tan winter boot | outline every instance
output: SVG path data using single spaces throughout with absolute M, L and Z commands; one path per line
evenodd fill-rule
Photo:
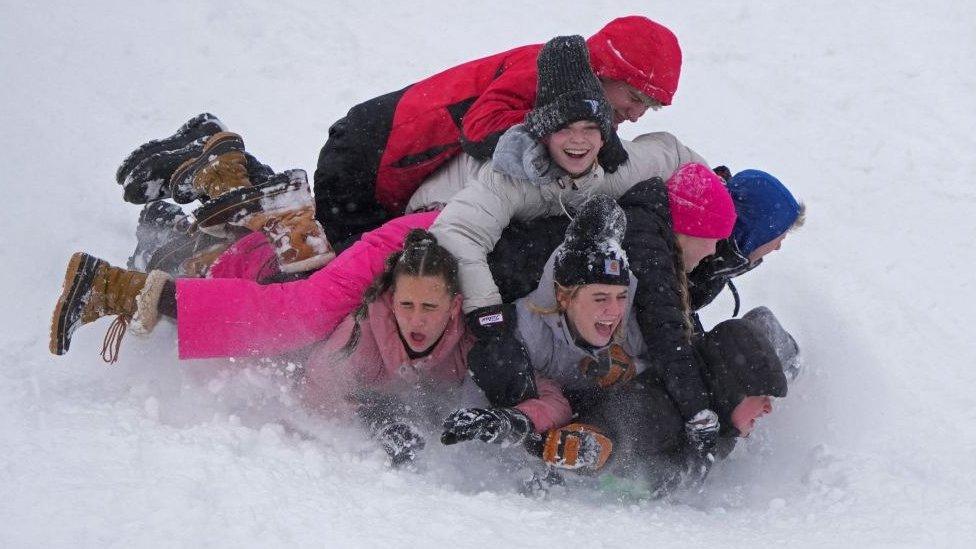
M 335 254 L 321 226 L 314 218 L 314 202 L 309 188 L 306 171 L 295 169 L 278 174 L 269 181 L 261 185 L 239 188 L 205 204 L 195 212 L 196 226 L 200 231 L 211 234 L 225 234 L 235 229 L 246 231 L 262 231 L 275 248 L 280 270 L 286 273 L 296 273 L 320 268 L 333 259 Z
M 104 316 L 119 316 L 109 329 L 103 344 L 103 359 L 110 363 L 115 362 L 124 331 L 131 321 L 133 331 L 149 333 L 158 321 L 158 302 L 165 282 L 172 279 L 163 271 L 153 271 L 148 274 L 114 267 L 102 260 L 82 252 L 77 252 L 71 257 L 66 272 L 61 294 L 56 304 L 52 318 L 49 349 L 54 355 L 63 355 L 68 351 L 73 333 L 79 326 L 92 322 Z
M 314 218 L 314 206 L 308 205 L 279 212 L 262 212 L 249 216 L 247 226 L 253 230 L 260 230 L 270 241 L 278 258 L 279 268 L 283 273 L 298 273 L 320 268 L 333 259 L 335 255 L 321 226 Z
M 243 141 L 239 135 L 231 132 L 222 131 L 214 134 L 206 142 L 200 154 L 187 160 L 177 167 L 170 178 L 172 196 L 179 202 L 184 203 L 201 196 L 214 199 L 236 189 L 251 186 L 246 166 Z

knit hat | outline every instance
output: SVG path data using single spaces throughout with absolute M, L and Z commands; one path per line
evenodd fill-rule
M 795 222 L 799 214 L 800 205 L 786 187 L 775 177 L 763 171 L 751 169 L 739 172 L 729 180 L 727 186 L 734 202 L 737 214 L 737 219 L 732 232 L 732 236 L 742 255 L 747 256 L 762 245 L 772 241 L 789 230 Z
M 565 238 L 556 255 L 554 263 L 554 281 L 565 287 L 597 283 L 628 286 L 630 282 L 630 274 L 627 257 L 620 245 L 626 229 L 626 217 L 623 211 L 610 196 L 596 195 L 585 202 L 577 215 L 568 226 Z
M 731 233 L 736 220 L 736 208 L 721 178 L 706 166 L 696 163 L 682 165 L 667 181 L 667 189 L 674 232 L 696 237 L 722 239 L 727 238 Z
M 537 60 L 538 71 L 537 90 L 534 109 L 526 115 L 525 124 L 527 131 L 539 140 L 571 123 L 582 120 L 592 120 L 599 125 L 604 142 L 609 141 L 612 134 L 612 109 L 605 97 L 602 86 L 591 70 L 585 41 L 580 35 L 556 37 L 547 42 L 540 51 Z
M 664 105 L 670 105 L 677 88 L 682 60 L 681 50 L 675 35 L 665 27 L 643 16 L 629 16 L 613 20 L 589 39 L 587 45 L 591 56 L 593 70 L 597 77 L 623 81 Z

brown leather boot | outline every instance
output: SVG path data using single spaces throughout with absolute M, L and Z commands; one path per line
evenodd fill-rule
M 212 135 L 206 142 L 201 153 L 197 156 L 190 158 L 177 167 L 170 178 L 172 196 L 179 202 L 185 203 L 195 198 L 203 197 L 216 198 L 230 191 L 251 185 L 246 166 L 243 141 L 238 134 L 224 131 Z
M 131 321 L 134 331 L 150 332 L 158 320 L 158 300 L 164 284 L 171 277 L 161 271 L 153 271 L 148 274 L 115 267 L 100 259 L 82 252 L 77 252 L 71 257 L 66 272 L 61 294 L 56 304 L 52 318 L 49 349 L 55 355 L 65 354 L 69 348 L 73 332 L 81 325 L 93 322 L 101 317 L 117 315 L 118 319 L 110 327 L 103 346 L 103 358 L 108 362 L 115 362 L 122 334 Z
M 335 254 L 321 226 L 314 218 L 314 202 L 309 188 L 306 171 L 294 168 L 278 174 L 271 180 L 260 185 L 237 189 L 205 204 L 195 211 L 196 228 L 205 233 L 225 236 L 236 230 L 262 231 L 275 248 L 281 272 L 296 273 L 320 268 L 333 259 Z
M 314 218 L 314 206 L 307 205 L 276 212 L 260 212 L 247 218 L 247 228 L 264 233 L 274 248 L 279 261 L 279 269 L 285 273 L 297 273 L 321 268 L 333 259 L 335 255 L 321 226 Z

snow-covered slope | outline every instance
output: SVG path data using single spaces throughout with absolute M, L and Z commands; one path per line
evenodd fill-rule
M 803 546 L 970 546 L 976 534 L 974 382 L 976 289 L 971 272 L 976 221 L 974 113 L 976 109 L 976 9 L 964 2 L 608 2 L 359 2 L 132 2 L 48 3 L 4 2 L 0 22 L 0 134 L 3 315 L 0 323 L 0 546 L 387 546 L 508 547 L 571 543 L 586 547 L 788 544 Z M 809 207 L 809 221 L 767 264 L 738 283 L 746 305 L 771 305 L 804 347 L 807 371 L 756 434 L 715 470 L 704 492 L 675 502 L 621 503 L 575 491 L 541 502 L 518 496 L 484 450 L 434 447 L 429 468 L 415 473 L 389 471 L 379 453 L 352 428 L 319 423 L 311 440 L 283 428 L 280 422 L 303 423 L 282 376 L 270 370 L 222 361 L 178 362 L 169 325 L 145 340 L 128 337 L 119 364 L 106 368 L 97 357 L 104 323 L 77 333 L 70 356 L 55 359 L 46 350 L 48 320 L 69 253 L 80 248 L 120 263 L 132 251 L 137 208 L 124 203 L 112 176 L 120 159 L 141 141 L 169 133 L 191 115 L 209 109 L 244 136 L 250 150 L 277 169 L 313 167 L 328 126 L 354 104 L 465 60 L 560 34 L 591 34 L 612 17 L 641 12 L 670 26 L 681 40 L 686 59 L 676 104 L 621 130 L 625 137 L 665 128 L 717 164 L 766 169 L 782 178 Z M 706 314 L 713 323 L 730 313 L 729 300 L 720 300 Z

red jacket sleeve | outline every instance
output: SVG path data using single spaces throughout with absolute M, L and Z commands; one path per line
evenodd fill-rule
M 462 134 L 462 146 L 465 152 L 480 160 L 488 160 L 493 153 L 499 137 L 509 128 L 523 121 L 527 112 L 533 108 L 536 94 L 536 84 L 537 76 L 536 59 L 541 45 L 521 47 L 510 57 L 500 69 L 500 74 L 480 95 L 463 117 Z

